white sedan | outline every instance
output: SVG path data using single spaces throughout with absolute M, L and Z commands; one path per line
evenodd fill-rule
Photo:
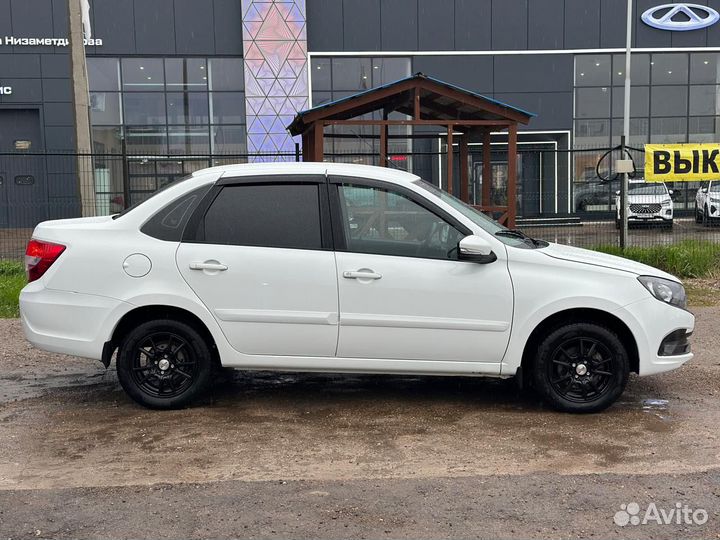
M 139 205 L 115 216 L 47 221 L 36 227 L 26 253 L 29 282 L 20 297 L 22 323 L 28 340 L 41 349 L 101 360 L 107 367 L 115 350 L 118 377 L 126 392 L 139 403 L 156 408 L 183 407 L 207 388 L 215 365 L 254 370 L 416 374 L 513 377 L 537 390 L 552 407 L 569 412 L 594 412 L 606 408 L 622 394 L 630 372 L 649 375 L 677 368 L 692 357 L 688 340 L 695 324 L 681 283 L 674 277 L 654 268 L 609 255 L 535 240 L 506 228 L 414 175 L 384 168 L 328 163 L 230 165 L 199 171 L 161 191 Z

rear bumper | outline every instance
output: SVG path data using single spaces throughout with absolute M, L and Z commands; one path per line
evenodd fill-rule
M 624 307 L 620 311 L 624 312 L 621 317 L 628 323 L 637 343 L 639 356 L 639 375 L 643 376 L 657 374 L 675 369 L 693 358 L 692 352 L 675 355 L 660 355 L 661 347 L 668 336 L 679 331 L 690 333 L 694 330 L 695 319 L 693 314 L 685 310 L 664 303 L 654 298 L 650 297 Z
M 131 306 L 123 301 L 102 296 L 47 289 L 39 281 L 28 284 L 20 293 L 20 315 L 25 336 L 32 345 L 43 350 L 100 360 L 105 342 L 120 314 L 128 310 Z

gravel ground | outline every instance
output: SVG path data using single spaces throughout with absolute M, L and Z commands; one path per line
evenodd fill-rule
M 136 405 L 121 392 L 114 373 L 91 361 L 36 351 L 23 340 L 18 320 L 0 321 L 0 537 L 128 538 L 334 537 L 535 537 L 720 538 L 720 448 L 717 427 L 720 417 L 720 369 L 718 325 L 720 307 L 696 308 L 695 360 L 673 373 L 640 379 L 633 376 L 621 401 L 601 415 L 575 416 L 551 412 L 530 395 L 519 395 L 511 381 L 465 378 L 353 376 L 232 372 L 222 374 L 203 403 L 182 411 L 151 412 Z M 643 511 L 651 503 L 669 511 L 677 503 L 708 512 L 706 524 L 616 526 L 612 516 L 630 502 L 637 502 Z

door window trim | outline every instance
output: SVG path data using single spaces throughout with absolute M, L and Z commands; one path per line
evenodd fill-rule
M 277 175 L 272 174 L 259 176 L 221 177 L 205 195 L 194 211 L 187 224 L 181 240 L 182 243 L 217 245 L 212 242 L 206 241 L 204 237 L 204 219 L 212 204 L 225 187 L 238 186 L 292 185 L 313 184 L 318 186 L 320 220 L 321 248 L 308 248 L 265 246 L 252 246 L 276 249 L 294 249 L 310 251 L 333 251 L 333 237 L 331 228 L 330 205 L 328 199 L 327 178 L 317 175 Z
M 394 192 L 406 198 L 443 220 L 466 236 L 473 235 L 472 231 L 448 212 L 429 201 L 412 190 L 400 185 L 375 179 L 335 175 L 328 178 L 329 183 L 330 213 L 332 224 L 332 231 L 335 242 L 335 250 L 340 252 L 361 253 L 350 250 L 347 246 L 343 218 L 342 205 L 339 192 L 339 187 L 345 184 L 381 189 L 390 193 Z M 391 256 L 455 262 L 470 262 L 452 259 L 443 259 L 406 255 L 373 254 L 384 256 Z

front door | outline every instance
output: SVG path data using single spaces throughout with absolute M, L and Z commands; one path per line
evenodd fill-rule
M 335 259 L 331 247 L 325 178 L 299 177 L 285 182 L 265 182 L 261 179 L 229 180 L 214 189 L 215 198 L 200 220 L 193 218 L 186 236 L 176 254 L 177 265 L 185 280 L 214 316 L 232 347 L 243 354 L 285 356 L 335 356 L 338 331 L 338 307 Z
M 504 251 L 498 254 L 499 259 L 489 265 L 457 260 L 457 244 L 469 231 L 412 191 L 354 179 L 331 179 L 331 187 L 338 273 L 340 313 L 339 357 L 418 361 L 480 362 L 485 364 L 481 371 L 497 374 L 509 339 L 513 306 L 512 289 Z

